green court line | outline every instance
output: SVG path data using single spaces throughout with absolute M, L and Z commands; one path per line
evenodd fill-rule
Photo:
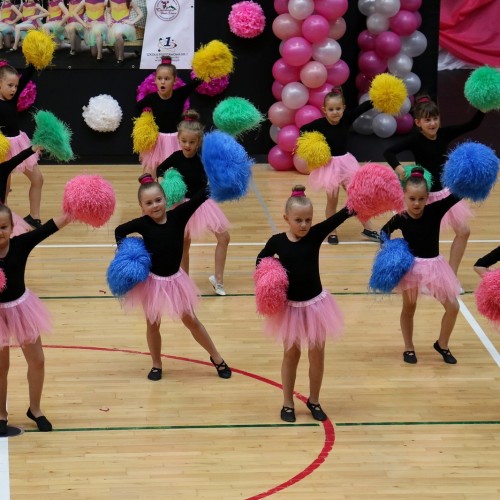
M 345 427 L 368 426 L 407 426 L 438 425 L 500 425 L 500 421 L 491 421 L 419 421 L 397 422 L 352 422 L 334 423 L 335 427 Z
M 292 423 L 286 424 L 279 424 L 226 424 L 204 425 L 191 425 L 139 426 L 114 427 L 78 428 L 74 428 L 54 429 L 53 432 L 81 432 L 104 431 L 132 431 L 155 430 L 174 430 L 197 429 L 227 429 L 250 428 L 276 428 L 299 427 L 319 427 L 321 424 L 314 423 L 296 424 Z M 25 432 L 40 432 L 37 430 L 31 429 L 29 430 L 25 430 Z

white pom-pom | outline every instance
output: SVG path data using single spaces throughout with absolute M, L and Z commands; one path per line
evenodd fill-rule
M 83 111 L 82 115 L 85 122 L 91 129 L 101 132 L 111 132 L 116 130 L 120 124 L 122 119 L 123 113 L 121 108 L 117 101 L 112 96 L 105 94 L 101 94 L 97 96 L 90 98 L 88 106 L 83 106 Z

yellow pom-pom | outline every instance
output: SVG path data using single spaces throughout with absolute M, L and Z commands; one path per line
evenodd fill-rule
M 0 133 L 0 162 L 2 162 L 6 161 L 7 155 L 10 149 L 10 143 L 7 137 L 2 133 Z
M 42 31 L 36 30 L 29 30 L 22 44 L 22 51 L 27 63 L 33 65 L 37 70 L 41 70 L 47 67 L 52 61 L 55 49 L 56 49 L 56 44 L 53 38 Z
M 372 82 L 369 91 L 370 100 L 373 102 L 374 108 L 381 112 L 393 115 L 398 114 L 407 96 L 407 90 L 403 81 L 396 77 L 387 73 L 383 73 L 376 76 Z
M 158 138 L 159 133 L 159 129 L 154 119 L 153 113 L 150 111 L 143 111 L 139 118 L 134 119 L 133 134 L 132 132 L 133 142 L 133 151 L 137 153 L 142 153 L 148 151 L 153 148 Z
M 192 62 L 192 69 L 198 78 L 207 82 L 214 78 L 220 78 L 233 72 L 233 67 L 234 63 L 233 56 L 229 47 L 221 41 L 214 40 L 205 45 L 200 47 L 194 54 Z
M 316 131 L 311 132 L 306 132 L 300 135 L 297 141 L 296 153 L 301 158 L 305 160 L 310 171 L 325 165 L 331 160 L 331 151 L 325 138 L 324 135 Z

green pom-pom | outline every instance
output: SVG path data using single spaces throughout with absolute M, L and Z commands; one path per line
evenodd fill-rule
M 161 185 L 165 193 L 167 204 L 168 209 L 172 208 L 172 206 L 181 201 L 185 198 L 187 187 L 185 183 L 181 174 L 174 168 L 169 168 L 165 174 L 162 180 Z
M 402 184 L 404 188 L 404 184 L 409 177 L 410 177 L 412 169 L 416 167 L 416 165 L 408 165 L 403 167 L 404 169 L 404 173 L 405 175 L 403 180 L 401 180 L 401 184 Z M 432 176 L 430 172 L 426 169 L 422 167 L 424 172 L 424 178 L 426 182 L 428 190 L 429 191 L 431 190 L 432 182 Z
M 468 78 L 464 87 L 464 94 L 466 98 L 472 106 L 484 112 L 496 109 L 500 109 L 500 71 L 496 68 L 484 66 L 473 71 Z
M 233 136 L 237 136 L 243 133 L 257 128 L 265 118 L 262 114 L 248 99 L 239 97 L 230 97 L 220 102 L 213 111 L 213 121 L 217 128 Z
M 49 158 L 59 161 L 66 162 L 74 159 L 74 154 L 72 150 L 70 142 L 72 133 L 68 126 L 60 120 L 52 113 L 48 111 L 40 110 L 34 114 L 34 118 L 36 126 L 32 139 L 32 144 L 40 146 L 48 153 Z

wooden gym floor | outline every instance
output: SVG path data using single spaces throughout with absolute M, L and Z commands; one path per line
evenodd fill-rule
M 256 165 L 249 195 L 242 201 L 222 205 L 233 226 L 225 276 L 226 297 L 214 296 L 207 278 L 213 270 L 214 237 L 195 242 L 191 252 L 191 275 L 204 295 L 197 313 L 235 373 L 230 381 L 218 378 L 206 355 L 181 324 L 163 321 L 164 378 L 156 384 L 145 379 L 151 365 L 147 350 L 143 316 L 124 314 L 106 286 L 105 271 L 114 253 L 114 226 L 140 214 L 136 199 L 138 166 L 44 166 L 43 220 L 59 213 L 64 182 L 80 172 L 100 173 L 113 183 L 117 197 L 117 211 L 107 226 L 96 230 L 74 223 L 33 250 L 27 271 L 27 284 L 48 306 L 54 317 L 54 334 L 43 338 L 47 362 L 43 409 L 56 429 L 50 434 L 39 433 L 25 415 L 28 404 L 25 362 L 19 349 L 12 349 L 9 382 L 9 423 L 24 429 L 23 435 L 0 440 L 0 499 L 195 499 L 278 498 L 297 499 L 419 498 L 500 499 L 500 335 L 477 312 L 472 292 L 479 282 L 471 267 L 477 258 L 499 245 L 498 218 L 500 199 L 498 187 L 487 202 L 477 208 L 470 241 L 459 275 L 466 293 L 460 297 L 461 310 L 450 346 L 459 364 L 446 366 L 431 346 L 437 338 L 442 309 L 434 300 L 419 301 L 414 334 L 419 363 L 411 366 L 402 362 L 403 343 L 399 329 L 400 296 L 379 298 L 367 292 L 367 281 L 377 244 L 363 240 L 359 223 L 352 219 L 339 229 L 340 246 L 323 245 L 321 258 L 323 284 L 335 295 L 345 314 L 347 331 L 342 341 L 329 344 L 321 403 L 331 419 L 323 425 L 313 420 L 303 401 L 308 394 L 307 356 L 301 361 L 297 381 L 297 424 L 286 424 L 278 418 L 282 400 L 279 383 L 282 348 L 262 335 L 262 320 L 255 312 L 252 276 L 256 255 L 273 232 L 285 230 L 281 210 L 293 184 L 308 182 L 301 174 L 275 172 L 265 165 Z M 23 217 L 27 212 L 27 184 L 24 176 L 15 176 L 9 203 Z M 315 204 L 315 221 L 322 220 L 325 194 L 309 192 Z M 447 256 L 452 233 L 443 233 L 441 251 Z M 376 220 L 380 227 L 387 217 Z

